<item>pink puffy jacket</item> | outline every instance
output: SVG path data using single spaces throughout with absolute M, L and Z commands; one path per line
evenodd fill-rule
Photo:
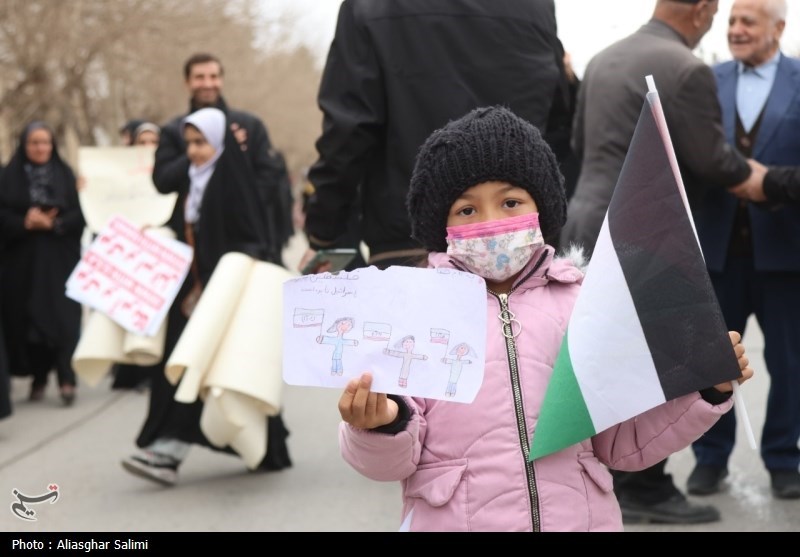
M 343 458 L 361 474 L 378 481 L 401 481 L 403 492 L 403 526 L 413 531 L 589 531 L 622 529 L 621 515 L 607 467 L 633 472 L 650 466 L 692 443 L 732 407 L 732 401 L 713 407 L 696 393 L 673 400 L 557 453 L 528 463 L 527 456 L 531 434 L 535 431 L 540 407 L 583 275 L 569 259 L 553 259 L 553 248 L 547 247 L 536 253 L 506 301 L 523 328 L 514 343 L 515 354 L 509 353 L 499 317 L 506 297 L 487 293 L 488 323 L 485 373 L 481 388 L 473 404 L 404 397 L 412 415 L 404 431 L 393 435 L 340 425 L 340 446 Z M 428 261 L 432 267 L 452 266 L 446 254 L 431 254 Z

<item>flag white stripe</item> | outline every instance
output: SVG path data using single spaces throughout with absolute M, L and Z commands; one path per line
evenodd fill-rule
M 665 402 L 665 397 L 631 296 L 611 238 L 606 214 L 592 257 L 593 264 L 588 271 L 581 290 L 598 294 L 590 296 L 578 296 L 569 324 L 569 352 L 574 372 L 596 431 L 599 432 Z M 616 374 L 615 370 L 630 370 Z M 601 268 L 600 261 L 608 264 Z

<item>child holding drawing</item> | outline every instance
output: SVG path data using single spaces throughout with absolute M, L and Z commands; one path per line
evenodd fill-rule
M 556 159 L 536 128 L 502 107 L 476 109 L 432 134 L 420 150 L 410 185 L 408 204 L 414 237 L 430 251 L 429 267 L 466 269 L 487 279 L 487 341 L 484 380 L 473 404 L 371 393 L 372 376 L 368 372 L 348 384 L 340 399 L 340 445 L 344 459 L 362 474 L 376 480 L 403 482 L 403 530 L 477 531 L 620 530 L 623 524 L 608 467 L 626 470 L 642 469 L 689 445 L 731 408 L 729 383 L 672 400 L 565 449 L 528 462 L 529 442 L 538 420 L 540 407 L 584 275 L 572 259 L 558 258 L 543 238 L 554 238 L 565 220 L 566 199 Z M 753 375 L 737 333 L 729 333 L 744 381 Z

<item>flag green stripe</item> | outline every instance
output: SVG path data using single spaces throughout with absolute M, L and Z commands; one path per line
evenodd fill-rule
M 555 452 L 563 448 L 593 436 L 596 432 L 590 415 L 574 372 L 570 356 L 568 338 L 569 330 L 564 336 L 559 354 L 556 360 L 552 377 L 549 383 L 545 398 L 549 404 L 543 404 L 532 442 L 529 460 Z

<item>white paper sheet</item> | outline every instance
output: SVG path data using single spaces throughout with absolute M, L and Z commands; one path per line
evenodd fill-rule
M 84 327 L 78 344 L 72 358 L 72 365 L 78 376 L 90 386 L 95 387 L 110 370 L 114 363 L 131 364 L 142 366 L 155 365 L 162 360 L 166 334 L 166 322 L 162 323 L 158 333 L 152 338 L 128 332 L 100 312 L 92 311 Z
M 373 391 L 470 403 L 477 394 L 483 379 L 486 337 L 486 287 L 483 279 L 471 274 L 449 269 L 424 269 L 392 267 L 384 271 L 371 267 L 347 273 L 308 275 L 284 283 L 284 329 L 283 372 L 285 382 L 295 385 L 344 388 L 348 381 L 366 371 L 373 372 Z
M 160 194 L 153 185 L 152 176 L 155 148 L 146 146 L 134 147 L 80 147 L 78 153 L 78 169 L 83 182 L 79 195 L 81 208 L 90 230 L 95 233 L 99 232 L 113 215 L 123 215 L 139 227 L 146 226 L 163 226 L 172 214 L 177 197 L 176 193 Z
M 232 252 L 221 257 L 165 367 L 166 378 L 174 384 L 180 382 L 174 398 L 179 402 L 190 403 L 198 399 L 205 400 L 201 418 L 201 429 L 210 442 L 220 447 L 230 446 L 240 455 L 250 469 L 256 468 L 266 453 L 267 440 L 266 417 L 277 414 L 281 408 L 283 384 L 280 374 L 282 337 L 282 285 L 292 274 L 283 268 L 273 264 L 254 260 L 245 254 Z
M 192 247 L 167 237 L 169 229 L 148 229 L 144 231 L 123 217 L 117 216 L 112 218 L 87 249 L 66 283 L 66 295 L 72 299 L 104 314 L 128 331 L 145 336 L 154 336 L 158 331 L 188 272 L 192 258 Z

